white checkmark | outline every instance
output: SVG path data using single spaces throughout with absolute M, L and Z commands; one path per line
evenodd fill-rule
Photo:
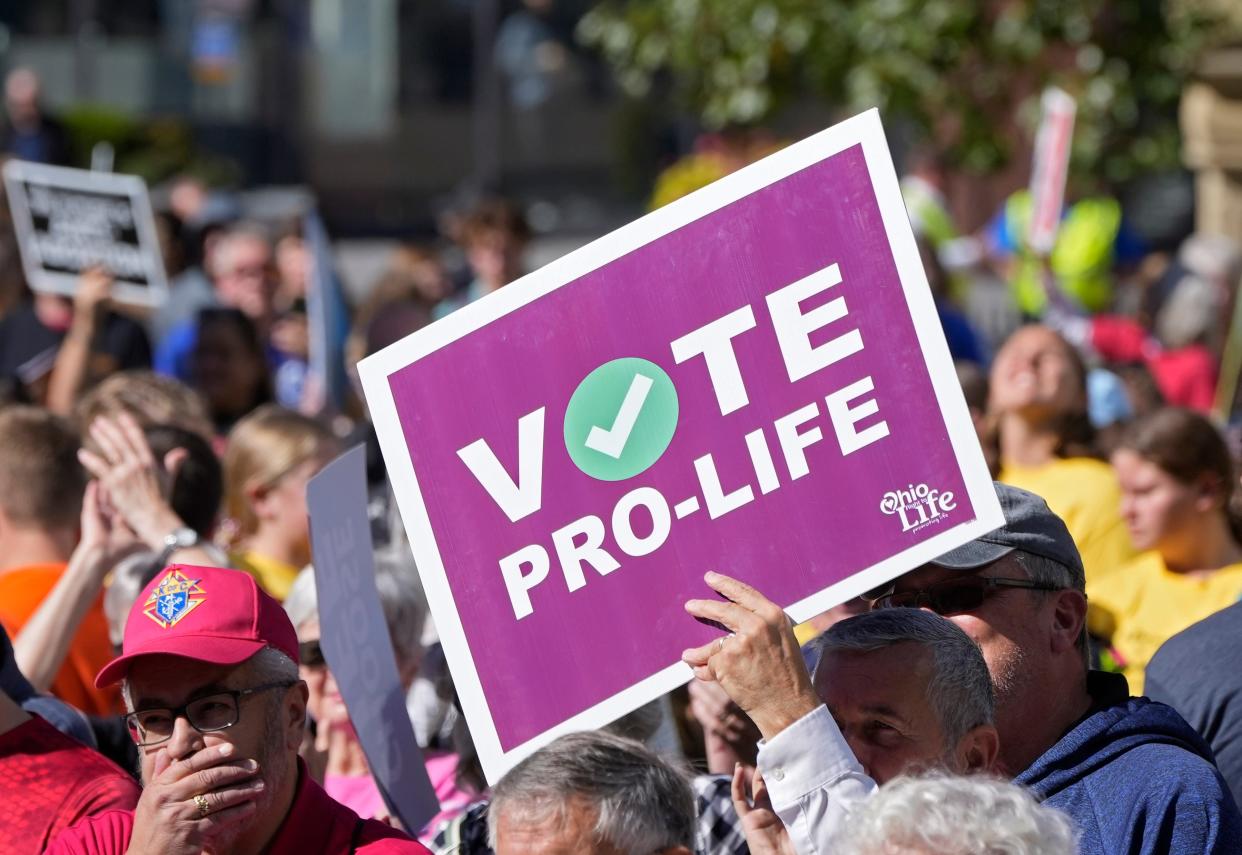
M 585 442 L 586 447 L 616 459 L 620 458 L 629 439 L 642 408 L 653 385 L 653 380 L 643 374 L 636 374 L 631 383 L 611 428 L 607 430 L 593 425 Z

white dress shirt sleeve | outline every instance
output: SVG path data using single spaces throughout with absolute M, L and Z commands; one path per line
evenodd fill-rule
M 828 855 L 832 850 L 832 841 L 840 832 L 853 807 L 868 797 L 876 787 L 856 759 L 826 707 L 822 705 L 782 731 L 769 741 L 760 741 L 757 765 L 765 780 L 773 808 L 788 830 L 799 855 Z

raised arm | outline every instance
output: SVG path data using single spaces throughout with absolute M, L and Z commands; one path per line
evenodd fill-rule
M 853 755 L 831 715 L 816 694 L 789 619 L 778 606 L 749 585 L 721 574 L 706 573 L 705 582 L 726 599 L 696 599 L 686 602 L 686 610 L 694 616 L 720 624 L 731 632 L 707 644 L 684 652 L 682 658 L 701 680 L 717 682 L 759 729 L 763 737 L 758 753 L 759 785 L 748 811 L 738 805 L 748 839 L 759 852 L 785 851 L 788 842 L 802 855 L 829 853 L 851 809 L 873 792 L 875 785 Z M 769 804 L 790 837 L 785 842 L 762 813 Z M 746 800 L 740 779 L 735 794 L 735 802 Z
M 86 491 L 81 518 L 82 535 L 64 573 L 13 641 L 14 653 L 19 668 L 38 692 L 47 692 L 60 669 L 85 616 L 100 594 L 105 576 L 123 557 L 144 547 L 114 522 L 102 499 L 98 482 L 90 482 Z
M 107 307 L 113 280 L 102 268 L 89 268 L 81 274 L 78 288 L 74 296 L 72 321 L 58 352 L 50 377 L 46 402 L 48 409 L 60 415 L 69 415 L 87 379 L 92 343 Z

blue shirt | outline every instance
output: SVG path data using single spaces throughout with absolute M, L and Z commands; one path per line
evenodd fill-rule
M 153 369 L 157 373 L 173 377 L 192 385 L 192 357 L 197 344 L 198 328 L 197 318 L 191 318 L 172 327 L 159 343 L 154 356 Z M 273 375 L 274 395 L 278 404 L 287 408 L 296 409 L 300 403 L 307 366 L 305 360 L 290 356 L 264 343 L 267 361 Z

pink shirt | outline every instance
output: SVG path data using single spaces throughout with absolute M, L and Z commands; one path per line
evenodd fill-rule
M 424 756 L 427 772 L 441 806 L 441 811 L 426 825 L 426 829 L 435 829 L 445 819 L 455 815 L 473 800 L 474 795 L 459 788 L 455 782 L 459 756 L 449 752 L 427 751 Z M 387 810 L 377 786 L 369 774 L 350 776 L 327 774 L 325 778 L 324 789 L 332 798 L 351 809 L 361 817 L 370 818 L 386 814 Z

